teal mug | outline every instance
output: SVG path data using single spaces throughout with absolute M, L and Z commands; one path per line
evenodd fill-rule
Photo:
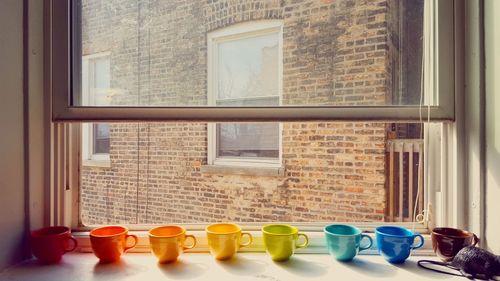
M 362 233 L 360 229 L 351 225 L 339 224 L 333 224 L 325 227 L 324 230 L 326 243 L 329 253 L 333 256 L 340 261 L 351 261 L 360 251 L 368 249 L 372 246 L 373 242 L 371 237 Z M 368 239 L 368 244 L 361 247 L 361 241 L 364 239 Z

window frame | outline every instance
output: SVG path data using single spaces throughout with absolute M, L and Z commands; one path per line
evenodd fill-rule
M 207 89 L 208 105 L 215 105 L 217 101 L 217 97 L 218 93 L 217 89 L 218 69 L 217 58 L 218 44 L 230 41 L 250 38 L 263 35 L 278 33 L 278 97 L 280 106 L 282 102 L 283 76 L 283 20 L 259 20 L 261 21 L 246 22 L 233 25 L 220 30 L 213 31 L 207 34 Z M 207 127 L 208 135 L 207 144 L 208 142 L 207 161 L 208 165 L 226 166 L 249 167 L 280 168 L 282 165 L 282 138 L 283 124 L 279 123 L 278 133 L 279 153 L 278 157 L 274 159 L 263 159 L 247 157 L 237 157 L 233 158 L 227 157 L 218 157 L 217 138 L 217 123 L 208 123 Z
M 432 92 L 437 94 L 432 98 L 438 100 L 438 105 L 427 106 L 423 108 L 419 106 L 314 106 L 250 107 L 218 107 L 212 106 L 200 107 L 106 107 L 74 106 L 75 102 L 73 93 L 78 91 L 80 62 L 72 59 L 72 53 L 81 58 L 81 47 L 79 43 L 81 31 L 76 23 L 81 17 L 79 9 L 80 4 L 78 0 L 45 0 L 48 13 L 47 30 L 50 40 L 49 61 L 51 65 L 52 97 L 52 122 L 64 122 L 99 121 L 103 122 L 116 121 L 184 121 L 197 122 L 201 121 L 214 122 L 236 122 L 307 121 L 394 121 L 414 122 L 420 120 L 422 115 L 429 116 L 432 121 L 439 122 L 446 121 L 450 122 L 455 120 L 455 91 L 454 86 L 455 61 L 454 8 L 460 0 L 429 0 L 432 5 L 432 18 L 440 18 L 432 27 L 434 34 L 428 37 L 434 51 L 428 57 L 435 61 L 428 74 L 439 77 L 431 86 Z
M 63 121 L 225 121 L 229 119 L 239 121 L 259 121 L 252 112 L 256 108 L 244 109 L 228 109 L 223 113 L 218 107 L 219 114 L 213 110 L 205 111 L 198 108 L 193 111 L 189 109 L 175 109 L 164 111 L 164 108 L 134 108 L 125 116 L 122 109 L 110 108 L 72 108 L 68 106 L 70 98 L 71 68 L 76 66 L 70 64 L 69 57 L 63 55 L 68 53 L 69 24 L 69 0 L 44 0 L 46 18 L 44 27 L 46 32 L 45 51 L 45 76 L 46 90 L 52 99 L 52 110 L 47 111 L 55 123 L 51 123 L 51 169 L 50 194 L 46 196 L 48 214 L 50 224 L 62 224 L 71 226 L 78 236 L 89 238 L 84 234 L 94 226 L 83 226 L 79 220 L 79 183 L 78 179 L 80 167 L 77 149 L 71 149 L 73 144 L 79 142 L 80 124 L 76 123 L 70 124 Z M 279 109 L 280 113 L 273 114 L 271 110 L 265 110 L 265 117 L 285 121 L 308 121 L 341 120 L 358 121 L 418 121 L 421 115 L 429 115 L 431 121 L 453 121 L 455 117 L 455 101 L 463 98 L 456 94 L 452 100 L 452 106 L 445 109 L 438 107 L 401 107 L 396 110 L 392 107 L 337 108 L 335 113 L 328 112 L 331 108 L 307 108 L 289 109 L 285 108 Z M 440 34 L 445 34 L 438 49 L 447 59 L 439 58 L 440 65 L 447 65 L 436 70 L 439 74 L 444 73 L 443 78 L 446 82 L 437 89 L 450 89 L 450 82 L 454 93 L 462 93 L 463 81 L 454 77 L 461 78 L 454 66 L 456 62 L 460 64 L 463 59 L 456 50 L 462 42 L 453 40 L 462 30 L 463 0 L 441 0 L 437 2 L 439 8 L 439 15 L 444 14 L 444 24 L 440 25 Z M 451 193 L 457 194 L 465 190 L 464 183 L 456 182 L 448 188 L 439 191 L 441 201 L 451 202 L 457 213 L 439 212 L 428 214 L 431 219 L 441 215 L 443 220 L 454 220 L 462 221 L 466 219 L 460 216 L 460 211 L 465 211 L 455 199 L 447 196 Z M 450 138 L 459 149 L 461 143 L 455 144 L 452 139 L 461 138 L 460 124 L 446 122 L 441 125 L 446 138 Z M 449 161 L 443 164 L 445 168 L 442 177 L 445 181 L 457 176 L 456 171 L 461 162 L 454 162 L 454 166 Z M 294 223 L 302 230 L 316 233 L 320 232 L 320 224 L 314 222 L 312 226 L 302 223 Z M 449 157 L 459 157 L 457 147 L 445 147 Z M 149 225 L 129 225 L 132 231 L 144 231 Z M 189 231 L 203 229 L 201 224 L 186 224 Z M 425 223 L 417 225 L 417 230 L 428 231 L 432 224 Z M 370 231 L 376 224 L 358 224 L 361 228 Z M 441 47 L 451 42 L 453 53 Z M 436 187 L 430 187 L 429 196 L 435 196 Z M 300 110 L 300 118 L 288 118 L 293 111 L 294 116 Z M 244 228 L 257 229 L 259 227 L 245 223 Z M 448 68 L 453 65 L 453 72 L 446 73 L 444 69 Z M 241 118 L 233 118 L 237 113 L 242 114 Z M 195 119 L 188 116 L 196 111 Z M 141 116 L 145 109 L 150 113 Z M 459 114 L 464 112 L 462 108 L 458 108 Z M 63 52 L 61 56 L 54 56 L 59 52 Z M 61 26 L 53 23 L 62 21 Z M 450 52 L 453 63 L 450 64 Z M 369 118 L 365 113 L 372 113 Z M 452 23 L 450 32 L 450 18 Z M 224 113 L 231 113 L 229 117 Z M 450 3 L 454 8 L 450 9 Z M 62 18 L 56 17 L 62 14 Z
M 94 153 L 94 123 L 84 123 L 81 125 L 82 129 L 82 161 L 85 166 L 99 166 L 110 167 L 110 153 Z M 82 56 L 82 99 L 89 104 L 94 104 L 95 93 L 90 90 L 91 89 L 90 85 L 95 80 L 90 78 L 95 72 L 95 60 L 106 58 L 110 59 L 110 52 L 102 52 L 99 53 Z

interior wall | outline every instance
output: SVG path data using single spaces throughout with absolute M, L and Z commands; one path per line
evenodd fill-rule
M 487 248 L 500 255 L 500 227 L 498 215 L 500 211 L 500 106 L 500 35 L 499 31 L 500 25 L 500 1 L 496 0 L 485 0 L 485 73 L 486 95 L 486 185 L 485 235 Z
M 20 261 L 23 257 L 23 239 L 25 227 L 25 216 L 24 165 L 23 109 L 23 1 L 17 0 L 0 0 L 0 7 L 0 140 L 0 245 L 0 269 L 10 264 Z

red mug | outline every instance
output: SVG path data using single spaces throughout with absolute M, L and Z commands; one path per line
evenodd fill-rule
M 65 253 L 75 250 L 78 244 L 74 237 L 72 236 L 69 228 L 64 226 L 55 226 L 51 227 L 47 227 L 32 231 L 31 234 L 31 243 L 33 255 L 43 264 L 50 264 L 59 262 Z

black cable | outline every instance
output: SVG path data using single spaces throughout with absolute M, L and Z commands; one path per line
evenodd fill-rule
M 419 267 L 421 267 L 425 269 L 440 273 L 442 273 L 455 276 L 465 277 L 462 273 L 458 274 L 446 271 L 444 271 L 434 268 L 426 266 L 424 265 L 427 264 L 431 264 L 445 267 L 454 270 L 461 272 L 460 271 L 459 269 L 451 265 L 451 264 L 440 262 L 429 260 L 419 260 L 417 263 Z

